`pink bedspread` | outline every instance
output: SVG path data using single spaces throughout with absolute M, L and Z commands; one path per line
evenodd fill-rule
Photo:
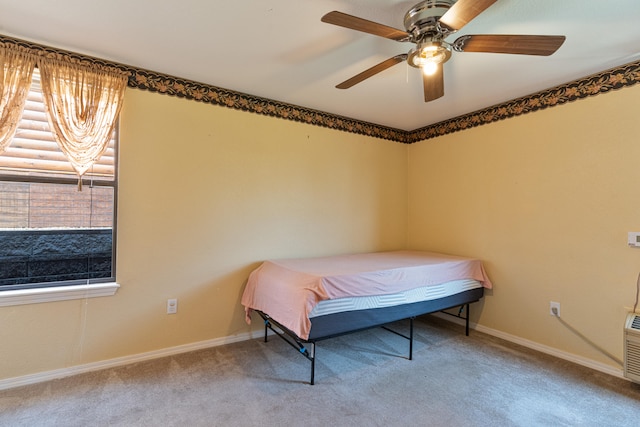
M 266 261 L 250 274 L 241 302 L 245 307 L 247 323 L 251 323 L 251 310 L 259 310 L 265 313 L 303 339 L 307 339 L 311 328 L 311 323 L 308 316 L 318 302 L 327 299 L 347 297 L 391 294 L 418 287 L 440 284 L 449 281 L 463 279 L 475 279 L 482 283 L 484 287 L 491 289 L 492 285 L 480 260 L 434 253 L 411 251 L 395 251 L 337 256 L 317 258 L 274 260 Z

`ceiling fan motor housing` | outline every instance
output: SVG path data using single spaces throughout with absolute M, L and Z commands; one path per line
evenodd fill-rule
M 421 35 L 428 34 L 436 35 L 442 32 L 439 24 L 439 20 L 457 0 L 426 0 L 417 4 L 406 13 L 404 19 L 404 25 L 407 32 L 414 35 L 418 39 Z

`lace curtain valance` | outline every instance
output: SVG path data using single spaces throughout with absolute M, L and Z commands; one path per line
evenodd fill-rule
M 24 52 L 7 49 L 0 47 L 0 151 L 0 155 L 11 142 L 22 114 L 31 83 L 32 76 L 36 58 Z
M 127 74 L 121 70 L 82 64 L 51 57 L 34 55 L 6 48 L 0 46 L 0 57 L 3 75 L 0 105 L 0 154 L 11 141 L 22 112 L 31 81 L 34 65 L 38 66 L 41 76 L 41 83 L 47 117 L 55 138 L 62 152 L 66 155 L 79 177 L 79 189 L 81 189 L 82 177 L 89 168 L 100 158 L 107 148 L 117 122 L 127 84 Z

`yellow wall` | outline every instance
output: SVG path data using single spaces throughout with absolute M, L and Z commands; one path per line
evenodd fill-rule
M 636 277 L 640 268 L 640 250 L 626 247 L 626 231 L 640 231 L 640 200 L 636 186 L 640 181 L 636 112 L 640 106 L 640 87 L 634 87 L 407 146 L 396 143 L 130 89 L 122 112 L 117 280 L 123 287 L 112 297 L 5 307 L 0 308 L 0 380 L 247 333 L 239 300 L 247 276 L 264 258 L 297 257 L 411 247 L 483 258 L 495 286 L 473 312 L 480 325 L 605 364 L 616 364 L 595 347 L 622 359 L 622 324 L 626 307 L 633 304 Z M 562 318 L 593 345 L 548 314 L 550 300 L 561 302 Z M 165 315 L 167 298 L 179 299 L 178 315 Z
M 640 269 L 640 249 L 629 248 L 626 243 L 627 231 L 640 231 L 640 148 L 637 113 L 640 109 L 640 86 L 610 93 L 414 144 L 409 147 L 409 229 L 408 243 L 410 247 L 474 256 L 485 260 L 495 287 L 476 311 L 476 320 L 483 326 L 601 363 L 619 367 L 606 353 L 621 360 L 625 309 L 634 303 L 637 274 Z M 549 301 L 560 301 L 563 324 L 549 314 Z
M 407 148 L 401 144 L 136 90 L 128 90 L 121 119 L 120 173 L 117 256 L 117 279 L 122 288 L 112 297 L 5 307 L 0 308 L 0 379 L 53 370 L 249 332 L 239 301 L 248 273 L 266 258 L 311 256 L 355 252 L 399 249 L 406 247 L 407 193 Z M 166 315 L 166 299 L 179 299 L 177 315 Z

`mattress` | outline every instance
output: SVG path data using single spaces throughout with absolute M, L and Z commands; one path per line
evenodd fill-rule
M 351 297 L 320 301 L 309 314 L 312 324 L 314 317 L 324 316 L 340 312 L 355 311 L 389 307 L 443 298 L 469 290 L 483 287 L 482 283 L 476 280 L 470 279 L 461 279 L 447 282 L 435 285 L 424 286 L 399 292 L 394 294 Z
M 386 324 L 400 320 L 407 319 L 456 307 L 467 306 L 467 326 L 468 324 L 468 304 L 478 301 L 483 297 L 484 287 L 478 287 L 447 296 L 433 299 L 384 307 L 364 309 L 352 311 L 341 311 L 330 314 L 318 316 L 311 318 L 312 326 L 307 341 L 316 341 L 337 336 Z

